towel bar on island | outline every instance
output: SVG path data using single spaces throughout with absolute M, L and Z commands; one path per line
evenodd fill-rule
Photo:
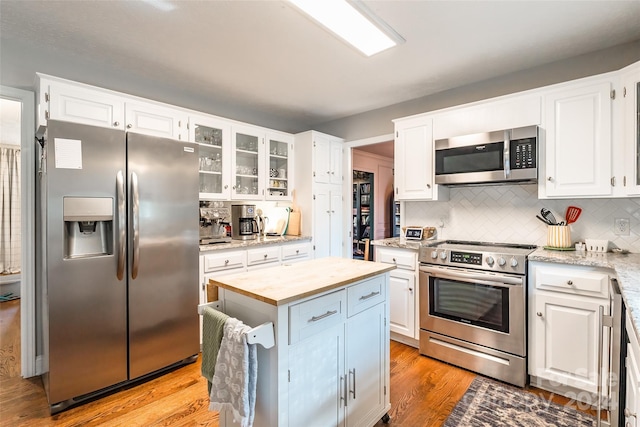
M 266 322 L 246 332 L 247 338 L 247 343 L 252 344 L 259 344 L 266 349 L 272 348 L 275 344 L 274 326 L 273 322 Z M 205 307 L 211 307 L 222 312 L 222 305 L 219 300 L 207 303 L 198 305 L 198 314 L 202 315 Z

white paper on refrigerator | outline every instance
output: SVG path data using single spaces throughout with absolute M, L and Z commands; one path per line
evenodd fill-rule
M 81 140 L 68 139 L 62 138 L 54 138 L 55 162 L 55 168 L 76 169 L 82 169 L 82 144 Z

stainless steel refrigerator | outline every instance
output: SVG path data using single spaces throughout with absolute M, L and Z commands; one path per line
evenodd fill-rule
M 38 275 L 42 293 L 44 382 L 52 414 L 69 406 L 180 364 L 195 361 L 199 351 L 198 292 L 198 154 L 196 144 L 97 127 L 50 120 L 44 141 L 39 184 L 39 225 Z

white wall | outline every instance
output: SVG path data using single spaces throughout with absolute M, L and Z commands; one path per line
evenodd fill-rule
M 450 200 L 446 202 L 405 202 L 404 215 L 404 225 L 434 226 L 438 227 L 438 238 L 447 239 L 536 244 L 541 246 L 546 244 L 546 226 L 535 217 L 543 206 L 550 209 L 559 221 L 564 217 L 567 206 L 573 205 L 582 208 L 582 213 L 577 222 L 571 225 L 572 241 L 583 241 L 587 238 L 606 239 L 612 242 L 618 247 L 640 253 L 640 198 L 610 199 L 587 199 L 537 200 L 537 185 L 529 185 L 512 185 L 469 187 L 451 187 L 450 192 Z M 630 236 L 616 236 L 613 232 L 614 218 L 629 218 L 631 227 Z

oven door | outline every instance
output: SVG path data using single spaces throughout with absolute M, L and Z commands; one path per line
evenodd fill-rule
M 434 266 L 421 266 L 419 282 L 420 308 L 420 328 L 426 330 L 520 356 L 526 356 L 526 305 L 525 278 L 522 276 L 476 271 L 465 269 Z

